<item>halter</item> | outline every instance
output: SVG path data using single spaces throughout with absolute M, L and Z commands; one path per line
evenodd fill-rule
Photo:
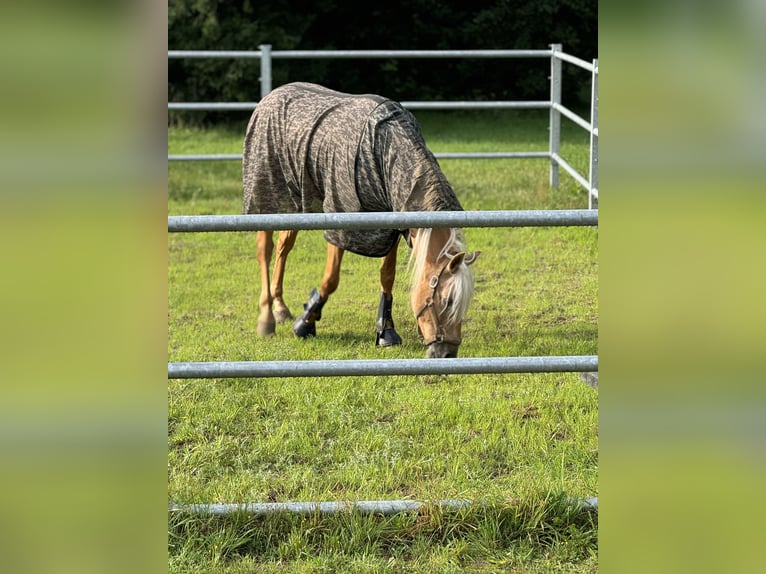
M 429 286 L 432 291 L 415 315 L 416 322 L 426 310 L 430 310 L 432 317 L 433 324 L 435 325 L 435 334 L 433 338 L 429 340 L 425 340 L 419 325 L 417 325 L 418 332 L 423 344 L 427 346 L 435 342 L 451 344 L 457 346 L 461 344 L 463 338 L 459 338 L 451 340 L 446 338 L 438 313 L 434 306 L 434 297 L 443 273 L 450 262 L 449 259 L 442 267 L 438 274 L 432 276 L 429 282 Z

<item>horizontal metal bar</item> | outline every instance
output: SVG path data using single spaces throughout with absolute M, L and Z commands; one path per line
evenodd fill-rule
M 283 50 L 279 51 L 272 51 L 272 57 L 276 59 L 305 58 L 432 58 L 545 58 L 551 56 L 552 50 L 325 50 L 316 51 L 304 50 Z
M 449 110 L 464 109 L 550 109 L 550 102 L 546 101 L 436 101 L 432 102 L 402 101 L 402 107 L 415 110 L 420 109 Z M 220 111 L 229 111 L 254 110 L 259 102 L 168 102 L 168 110 L 180 111 L 184 110 L 191 111 L 197 110 Z
M 562 60 L 576 65 L 588 71 L 593 72 L 594 68 L 593 64 L 581 59 L 571 55 L 561 52 L 555 52 L 554 57 L 558 58 Z M 597 74 L 597 68 L 596 71 Z
M 542 152 L 452 152 L 434 153 L 435 157 L 439 159 L 494 159 L 517 158 L 521 159 L 532 158 L 550 158 L 550 153 L 546 151 Z M 242 161 L 242 154 L 190 154 L 182 155 L 174 154 L 168 156 L 168 161 L 203 161 L 207 160 L 216 161 Z
M 472 211 L 399 212 L 329 213 L 263 214 L 241 215 L 184 215 L 168 217 L 168 232 L 214 232 L 231 231 L 348 229 L 352 230 L 373 229 L 395 229 L 449 227 L 523 227 L 546 226 L 594 226 L 598 224 L 598 210 L 578 210 Z
M 243 156 L 240 154 L 187 154 L 183 155 L 168 155 L 168 161 L 241 161 Z
M 590 133 L 593 133 L 593 128 L 590 122 L 587 121 L 567 108 L 560 104 L 554 103 L 552 107 L 566 117 L 583 128 Z
M 549 101 L 437 101 L 429 102 L 407 101 L 401 101 L 401 105 L 406 108 L 415 110 L 420 109 L 549 109 L 551 105 Z
M 317 51 L 305 50 L 271 50 L 271 59 L 314 58 L 430 58 L 545 58 L 551 56 L 551 50 L 321 50 Z M 253 51 L 189 50 L 168 50 L 168 58 L 260 58 L 261 54 L 260 50 Z
M 256 107 L 258 102 L 168 102 L 168 110 L 207 110 L 211 111 L 220 110 L 248 110 L 253 111 Z
M 587 179 L 586 179 L 581 175 L 564 159 L 558 154 L 553 153 L 555 154 L 551 154 L 551 158 L 555 161 L 562 167 L 583 187 L 587 190 L 589 189 L 590 185 Z
M 248 503 L 229 503 L 207 504 L 173 505 L 168 510 L 196 513 L 220 515 L 242 513 L 257 515 L 264 515 L 285 512 L 299 514 L 335 514 L 354 511 L 364 514 L 375 514 L 390 515 L 419 510 L 424 507 L 434 506 L 445 509 L 462 509 L 470 506 L 470 500 L 441 500 L 430 503 L 408 500 L 379 500 L 377 501 L 319 502 Z
M 522 159 L 537 158 L 550 158 L 550 152 L 545 151 L 539 152 L 450 152 L 434 153 L 435 157 L 439 159 L 493 159 L 516 158 Z
M 423 508 L 435 508 L 457 510 L 469 508 L 472 503 L 468 500 L 452 500 L 448 499 L 429 502 L 425 502 L 409 500 L 389 500 L 334 502 L 297 502 L 253 503 L 225 503 L 203 504 L 171 505 L 168 511 L 202 514 L 225 515 L 242 513 L 261 516 L 278 513 L 288 513 L 308 515 L 318 514 L 335 514 L 355 512 L 363 514 L 392 515 L 407 512 L 417 511 Z M 573 503 L 579 503 L 581 511 L 598 511 L 598 497 L 589 497 L 582 500 L 573 500 Z
M 257 59 L 261 57 L 261 50 L 255 50 L 239 51 L 231 50 L 168 50 L 168 58 L 211 59 L 240 58 L 252 58 Z
M 581 372 L 593 372 L 598 370 L 598 356 L 539 356 L 535 357 L 495 357 L 473 358 L 417 359 L 319 360 L 297 361 L 191 362 L 168 363 L 168 379 L 201 379 L 295 377 L 416 375 L 433 374 L 491 374 L 514 373 Z

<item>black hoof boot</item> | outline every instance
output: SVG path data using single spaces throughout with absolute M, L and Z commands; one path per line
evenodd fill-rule
M 376 321 L 376 346 L 387 347 L 402 344 L 402 339 L 395 330 L 394 323 L 392 319 L 392 300 L 385 300 L 385 293 L 381 293 L 377 320 Z
M 316 336 L 316 327 L 315 322 L 321 319 L 321 311 L 324 304 L 321 300 L 319 292 L 315 289 L 312 289 L 308 303 L 304 304 L 304 311 L 295 321 L 293 325 L 293 331 L 296 336 L 302 338 L 312 337 Z

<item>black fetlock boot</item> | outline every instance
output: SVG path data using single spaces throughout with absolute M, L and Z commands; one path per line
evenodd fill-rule
M 321 300 L 319 292 L 315 288 L 311 291 L 308 303 L 304 304 L 304 311 L 295 321 L 293 325 L 293 332 L 297 337 L 304 338 L 311 336 L 316 336 L 316 329 L 315 322 L 321 319 L 321 311 L 324 304 Z
M 376 346 L 385 347 L 402 344 L 402 339 L 395 330 L 394 323 L 392 317 L 392 305 L 393 299 L 387 301 L 384 293 L 381 293 L 378 314 L 376 322 Z

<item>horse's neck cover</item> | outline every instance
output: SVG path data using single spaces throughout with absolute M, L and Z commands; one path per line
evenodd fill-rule
M 341 93 L 314 84 L 294 83 L 275 89 L 259 103 L 248 125 L 243 152 L 244 213 L 337 212 L 385 212 L 439 210 L 463 210 L 432 153 L 427 148 L 416 119 L 398 103 L 376 95 L 353 95 Z M 401 230 L 371 230 L 359 231 L 327 230 L 325 238 L 338 247 L 366 256 L 379 257 L 387 254 L 395 244 Z

